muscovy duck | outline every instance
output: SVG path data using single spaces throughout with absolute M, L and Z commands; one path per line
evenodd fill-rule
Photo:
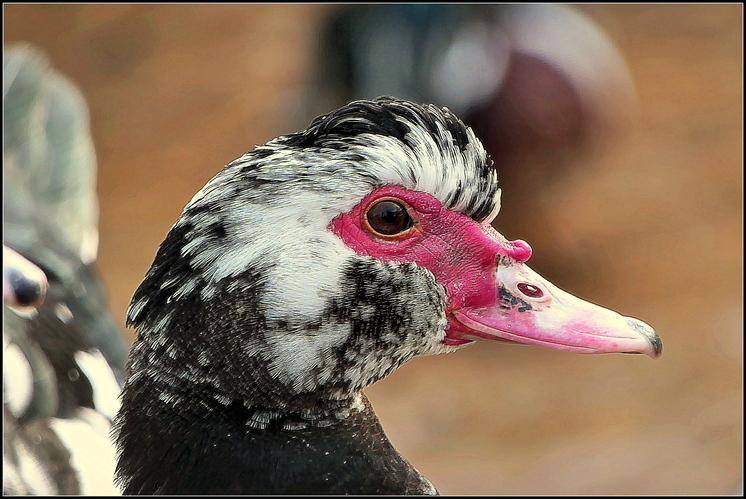
M 119 408 L 118 400 L 127 354 L 125 341 L 109 312 L 102 283 L 94 267 L 98 237 L 95 184 L 96 164 L 85 102 L 74 84 L 52 69 L 44 54 L 27 44 L 18 44 L 4 48 L 3 93 L 4 134 L 3 155 L 4 258 L 3 265 L 3 438 L 3 493 L 8 494 L 120 494 L 114 485 L 115 449 L 109 437 L 111 421 Z
M 490 226 L 501 206 L 497 171 L 475 134 L 448 110 L 386 97 L 353 102 L 314 120 L 307 129 L 271 140 L 225 166 L 191 199 L 164 239 L 128 310 L 128 324 L 137 330 L 115 427 L 120 455 L 116 473 L 125 493 L 211 494 L 220 493 L 337 494 L 435 494 L 437 490 L 391 445 L 361 389 L 384 377 L 415 356 L 452 352 L 482 339 L 532 344 L 579 353 L 625 352 L 660 356 L 663 345 L 649 325 L 586 302 L 552 285 L 524 264 L 533 252 L 525 241 L 508 241 Z

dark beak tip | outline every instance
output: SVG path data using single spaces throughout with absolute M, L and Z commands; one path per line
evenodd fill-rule
M 654 338 L 649 338 L 653 346 L 654 352 L 654 358 L 657 359 L 661 357 L 663 348 L 662 342 L 660 338 L 656 333 Z
M 663 345 L 660 337 L 651 326 L 640 320 L 631 317 L 627 317 L 627 324 L 636 331 L 647 339 L 652 349 L 652 353 L 651 357 L 655 359 L 660 358 L 662 355 Z

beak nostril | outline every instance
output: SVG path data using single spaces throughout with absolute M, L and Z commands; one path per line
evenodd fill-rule
M 526 283 L 520 283 L 516 286 L 522 293 L 528 297 L 533 298 L 539 298 L 543 296 L 542 290 L 536 286 Z

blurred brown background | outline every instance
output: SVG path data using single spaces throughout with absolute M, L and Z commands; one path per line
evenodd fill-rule
M 742 192 L 742 5 L 718 5 L 606 5 L 581 7 L 606 29 L 626 58 L 637 88 L 641 114 L 632 131 L 533 197 L 524 217 L 516 210 L 502 212 L 495 225 L 509 237 L 526 239 L 534 246 L 534 267 L 558 285 L 578 295 L 652 324 L 664 340 L 664 355 L 658 362 L 639 356 L 581 356 L 529 347 L 483 343 L 449 356 L 416 359 L 367 391 L 389 436 L 401 452 L 445 494 L 723 494 L 735 492 L 742 478 Z M 112 312 L 123 325 L 129 299 L 148 268 L 158 246 L 185 204 L 224 164 L 277 135 L 294 130 L 294 111 L 311 80 L 316 35 L 330 5 L 12 5 L 4 4 L 5 42 L 28 40 L 46 51 L 55 67 L 77 83 L 88 100 L 98 158 L 101 238 L 99 264 L 110 292 Z M 504 199 L 511 198 L 511 185 L 504 185 Z

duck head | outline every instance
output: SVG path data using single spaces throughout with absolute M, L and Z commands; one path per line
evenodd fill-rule
M 481 340 L 531 344 L 579 353 L 641 353 L 658 358 L 662 342 L 649 325 L 575 297 L 551 284 L 526 265 L 532 251 L 526 241 L 509 241 L 490 226 L 501 206 L 497 170 L 474 133 L 447 110 L 384 97 L 369 101 L 357 101 L 314 120 L 307 129 L 272 140 L 225 166 L 187 205 L 167 235 L 128 310 L 128 324 L 137 330 L 124 395 L 148 390 L 165 403 L 182 403 L 194 396 L 205 404 L 234 401 L 280 411 L 311 411 L 332 401 L 346 401 L 361 388 L 386 376 L 414 356 L 451 352 Z

